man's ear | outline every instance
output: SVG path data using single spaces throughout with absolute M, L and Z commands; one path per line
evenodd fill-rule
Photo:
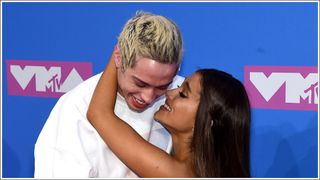
M 122 64 L 121 59 L 120 49 L 118 45 L 118 43 L 115 47 L 114 52 L 114 58 L 115 64 L 117 68 L 121 68 Z

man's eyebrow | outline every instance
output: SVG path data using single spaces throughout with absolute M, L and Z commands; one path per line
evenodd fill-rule
M 144 81 L 135 76 L 132 77 L 136 80 L 134 81 L 139 81 L 137 82 L 142 83 L 147 86 L 151 86 L 151 85 Z M 157 86 L 156 88 L 168 87 L 172 82 L 171 80 L 170 82 L 164 85 Z
M 139 81 L 137 82 L 142 83 L 148 86 L 151 86 L 149 84 L 134 76 L 132 77 L 136 80 L 134 81 Z

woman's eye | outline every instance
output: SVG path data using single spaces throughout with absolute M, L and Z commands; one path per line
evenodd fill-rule
M 181 92 L 179 92 L 180 97 L 184 98 L 188 97 L 186 95 Z

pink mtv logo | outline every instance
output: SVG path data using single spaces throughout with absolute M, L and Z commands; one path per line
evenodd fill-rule
M 245 75 L 244 84 L 249 95 L 250 100 L 252 107 L 256 108 L 279 109 L 304 110 L 310 110 L 317 111 L 318 105 L 318 70 L 316 66 L 245 66 Z
M 70 62 L 48 61 L 15 60 L 6 60 L 6 67 L 8 83 L 8 94 L 18 96 L 30 96 L 53 97 L 59 97 L 79 84 L 85 80 L 92 76 L 92 64 L 89 62 Z

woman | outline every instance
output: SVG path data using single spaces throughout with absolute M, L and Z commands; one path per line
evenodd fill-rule
M 146 141 L 139 135 L 127 124 L 114 114 L 114 109 L 117 87 L 116 70 L 114 61 L 110 61 L 100 79 L 92 98 L 87 115 L 90 122 L 118 158 L 140 177 L 250 177 L 249 164 L 250 108 L 249 101 L 245 90 L 241 82 L 224 72 L 212 69 L 205 69 L 199 70 L 186 79 L 182 86 L 170 91 L 166 92 L 166 101 L 154 115 L 155 119 L 163 125 L 170 133 L 172 137 L 173 147 L 171 155 Z

